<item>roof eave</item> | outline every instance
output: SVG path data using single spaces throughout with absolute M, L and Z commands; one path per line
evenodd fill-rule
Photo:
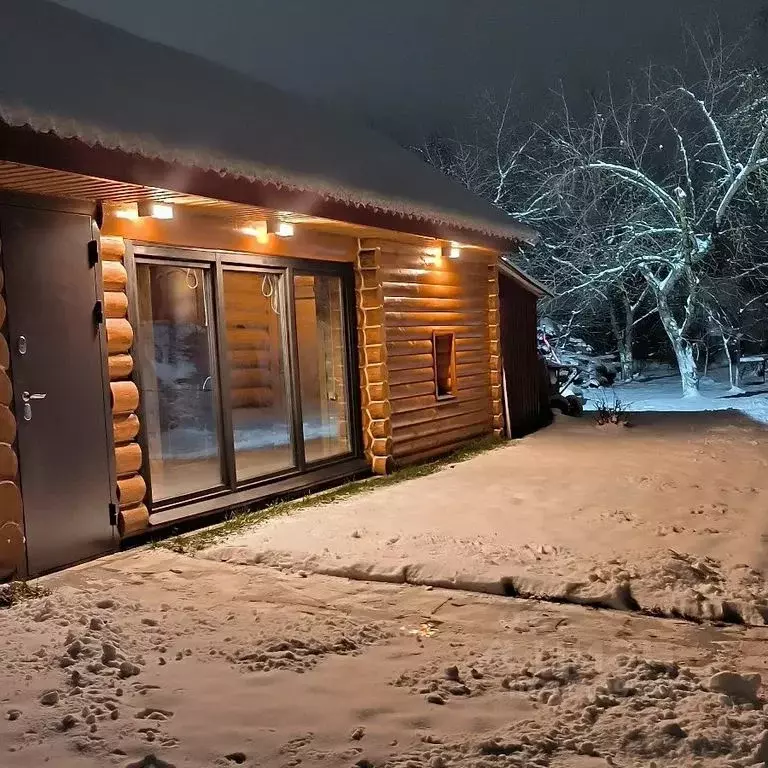
M 0 159 L 150 187 L 237 203 L 292 212 L 426 237 L 460 242 L 501 252 L 518 250 L 522 243 L 533 244 L 538 237 L 536 231 L 511 220 L 508 226 L 493 227 L 493 231 L 483 231 L 460 224 L 450 224 L 366 205 L 337 200 L 313 192 L 255 180 L 92 144 L 76 138 L 63 138 L 53 133 L 40 133 L 28 127 L 16 127 L 0 122 Z
M 555 295 L 553 291 L 531 276 L 502 257 L 498 259 L 498 267 L 500 272 L 516 282 L 538 298 L 554 298 Z

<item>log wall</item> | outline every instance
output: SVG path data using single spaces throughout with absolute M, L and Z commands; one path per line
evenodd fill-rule
M 489 370 L 491 389 L 491 407 L 494 435 L 499 438 L 503 435 L 504 427 L 503 415 L 502 364 L 500 330 L 499 283 L 499 274 L 495 258 L 493 264 L 488 265 L 488 319 L 489 341 Z
M 13 410 L 13 392 L 8 341 L 4 287 L 4 275 L 0 264 L 0 581 L 25 575 L 25 542 L 23 528 L 22 502 L 18 479 L 18 461 L 15 447 L 16 431 L 16 422 Z
M 360 249 L 355 270 L 356 298 L 358 321 L 358 339 L 363 434 L 365 454 L 375 474 L 385 474 L 392 469 L 392 429 L 387 358 L 386 332 L 384 324 L 384 298 L 380 266 L 382 254 L 380 248 Z
M 501 429 L 501 398 L 498 341 L 498 304 L 495 256 L 465 249 L 460 259 L 450 260 L 419 246 L 380 240 L 364 241 L 358 271 L 360 317 L 364 420 L 367 426 L 366 445 L 374 445 L 371 429 L 380 430 L 389 465 L 405 465 L 444 454 L 471 440 Z M 433 331 L 455 334 L 457 384 L 454 398 L 437 400 L 435 387 L 432 339 Z M 365 412 L 372 381 L 377 383 L 389 418 L 385 425 L 377 423 Z M 363 263 L 363 254 L 375 254 L 375 268 Z M 371 361 L 370 349 L 375 349 L 375 362 Z
M 139 390 L 132 378 L 134 363 L 132 353 L 134 331 L 127 317 L 128 303 L 126 292 L 127 275 L 123 262 L 125 254 L 125 241 L 120 237 L 102 236 L 100 242 L 106 323 L 115 462 L 117 481 L 116 496 L 119 505 L 118 526 L 121 536 L 135 535 L 149 527 L 149 512 L 144 503 L 147 489 L 140 472 L 142 464 L 142 452 L 137 440 L 140 425 L 136 413 L 139 403 Z

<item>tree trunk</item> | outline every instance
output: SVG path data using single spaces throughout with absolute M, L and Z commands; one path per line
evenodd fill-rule
M 670 337 L 681 377 L 682 388 L 684 397 L 696 397 L 699 393 L 699 377 L 692 346 L 684 339 L 680 337 L 674 339 Z
M 740 393 L 744 391 L 740 387 L 740 369 L 739 365 L 740 357 L 740 352 L 738 340 L 735 340 L 726 333 L 722 333 L 721 336 L 725 353 L 728 360 L 730 389 L 731 393 Z
M 625 381 L 630 381 L 634 373 L 633 340 L 634 334 L 634 325 L 635 319 L 633 310 L 625 295 L 624 300 L 625 313 L 624 350 L 621 358 L 622 370 L 622 376 Z
M 632 347 L 632 324 L 631 313 L 625 313 L 625 326 L 623 330 L 620 327 L 613 306 L 609 304 L 609 314 L 612 330 L 617 346 L 621 369 L 621 376 L 623 381 L 630 381 L 632 377 L 634 366 Z
M 669 306 L 664 296 L 658 296 L 657 300 L 660 319 L 674 351 L 680 373 L 683 397 L 696 397 L 699 393 L 699 376 L 692 345 L 684 338 L 680 327 L 675 319 Z

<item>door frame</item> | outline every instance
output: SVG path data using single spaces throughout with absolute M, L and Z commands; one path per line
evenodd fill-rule
M 149 453 L 141 383 L 142 361 L 136 355 L 132 379 L 140 391 L 139 416 L 141 426 L 138 438 L 144 459 L 141 472 L 147 486 L 147 505 L 151 513 L 178 510 L 181 518 L 185 506 L 220 499 L 224 508 L 228 497 L 262 489 L 270 484 L 292 479 L 316 471 L 334 478 L 337 465 L 363 457 L 363 445 L 354 278 L 354 265 L 350 263 L 258 255 L 212 249 L 162 246 L 150 243 L 126 240 L 124 263 L 127 273 L 128 319 L 138 337 L 139 329 L 139 309 L 137 285 L 137 263 L 195 263 L 210 269 L 213 304 L 214 350 L 219 393 L 217 418 L 222 430 L 223 487 L 214 488 L 155 503 L 152 498 L 151 473 L 148 461 Z M 284 345 L 295 466 L 239 483 L 236 479 L 232 427 L 231 396 L 225 342 L 225 313 L 223 301 L 223 271 L 228 267 L 249 268 L 254 271 L 280 272 L 285 282 L 282 339 Z M 303 447 L 303 430 L 298 359 L 293 277 L 296 272 L 340 277 L 342 294 L 341 320 L 344 330 L 348 421 L 350 450 L 342 454 L 314 462 L 306 462 Z
M 102 320 L 98 325 L 97 332 L 101 362 L 102 413 L 104 422 L 104 447 L 107 452 L 108 475 L 105 479 L 109 489 L 109 505 L 108 512 L 112 529 L 112 548 L 83 560 L 86 562 L 118 550 L 119 540 L 117 525 L 117 481 L 113 432 L 111 424 L 111 393 L 107 351 L 106 321 Z M 99 219 L 100 211 L 98 204 L 92 202 L 0 189 L 0 207 L 77 215 L 90 217 L 91 241 L 98 245 L 100 241 Z M 11 366 L 8 372 L 13 389 L 11 408 L 17 424 L 17 433 L 12 447 L 16 454 L 18 465 L 16 481 L 22 498 L 22 522 L 24 538 L 24 554 L 20 576 L 26 578 L 32 575 L 38 576 L 49 571 L 37 572 L 33 574 L 29 566 L 29 552 L 24 494 L 23 473 L 24 457 L 19 444 L 18 429 L 20 416 L 15 408 L 16 390 L 11 350 Z M 92 268 L 96 301 L 104 305 L 104 290 L 100 250 L 97 250 L 97 259 Z M 19 297 L 9 299 L 9 283 L 6 278 L 4 288 L 7 312 L 6 325 L 9 347 L 12 347 L 14 322 L 11 306 Z M 5 270 L 5 250 L 0 247 L 0 269 Z M 73 561 L 72 566 L 82 561 Z

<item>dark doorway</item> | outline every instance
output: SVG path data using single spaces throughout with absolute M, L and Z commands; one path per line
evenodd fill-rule
M 0 208 L 0 234 L 5 273 L 14 397 L 18 426 L 18 442 L 29 574 L 35 575 L 97 556 L 115 548 L 116 540 L 110 517 L 111 489 L 110 450 L 105 407 L 105 377 L 102 334 L 95 311 L 97 299 L 97 269 L 89 258 L 89 243 L 93 238 L 91 217 L 85 215 L 6 206 Z

